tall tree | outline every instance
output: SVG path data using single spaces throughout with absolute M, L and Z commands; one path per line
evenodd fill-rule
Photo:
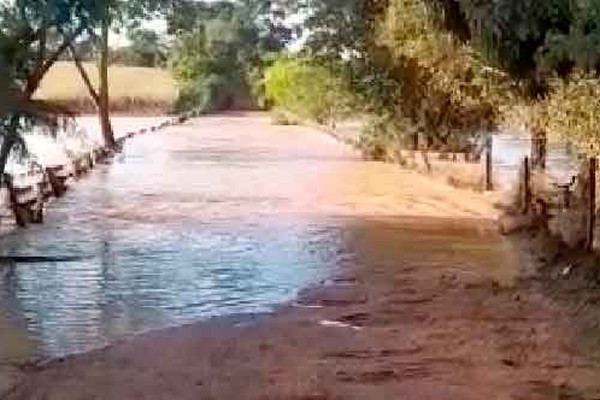
M 169 19 L 169 29 L 177 35 L 170 62 L 174 74 L 183 87 L 180 108 L 198 107 L 205 110 L 250 106 L 252 101 L 252 89 L 261 74 L 264 60 L 269 59 L 269 54 L 281 51 L 291 39 L 293 32 L 284 22 L 285 18 L 283 12 L 267 0 L 248 0 L 237 2 L 192 3 L 188 2 L 181 3 Z
M 167 46 L 156 31 L 147 29 L 136 29 L 129 32 L 128 37 L 131 43 L 129 46 L 124 49 L 124 60 L 127 64 L 139 66 L 152 67 L 157 67 L 164 66 L 167 58 Z
M 597 21 L 600 16 L 600 2 L 596 0 L 549 0 L 545 1 L 525 0 L 427 0 L 436 8 L 442 11 L 442 21 L 445 27 L 454 32 L 468 32 L 462 36 L 467 39 L 487 56 L 488 60 L 508 72 L 518 85 L 520 95 L 530 102 L 537 102 L 545 98 L 550 90 L 549 82 L 556 76 L 568 79 L 575 68 L 596 73 L 600 71 L 600 26 Z M 534 167 L 545 168 L 546 158 L 546 128 L 543 117 L 533 111 L 526 122 L 531 133 L 532 147 L 531 161 Z
M 108 72 L 109 62 L 109 33 L 112 20 L 111 15 L 111 5 L 109 1 L 105 1 L 101 23 L 101 33 L 99 42 L 100 50 L 98 69 L 99 71 L 99 88 L 98 105 L 100 122 L 105 146 L 113 148 L 116 144 L 112 124 L 110 119 L 109 80 Z
M 370 132 L 369 143 L 375 143 L 380 140 L 396 146 L 398 141 L 415 146 L 461 149 L 467 149 L 478 133 L 494 125 L 498 116 L 493 105 L 496 100 L 492 88 L 501 81 L 499 74 L 488 81 L 486 75 L 496 75 L 476 55 L 460 44 L 456 38 L 439 29 L 435 15 L 424 0 L 372 0 L 364 1 L 312 0 L 309 5 L 307 52 L 314 57 L 343 64 L 348 69 L 354 89 L 362 98 L 367 112 L 381 117 Z
M 116 143 L 110 116 L 109 69 L 110 52 L 109 43 L 111 29 L 130 29 L 137 28 L 141 21 L 154 17 L 161 11 L 168 11 L 177 0 L 102 0 L 97 3 L 98 15 L 93 26 L 86 31 L 94 37 L 98 50 L 98 62 L 99 84 L 97 92 L 89 86 L 90 95 L 97 104 L 98 111 L 104 142 L 107 147 L 114 147 Z M 84 81 L 90 81 L 82 67 L 78 69 Z M 76 59 L 81 58 L 78 54 L 74 53 L 72 58 Z

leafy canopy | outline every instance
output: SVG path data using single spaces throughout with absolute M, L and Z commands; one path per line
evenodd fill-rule
M 334 124 L 337 118 L 348 115 L 351 109 L 353 97 L 346 83 L 338 71 L 318 64 L 308 59 L 294 58 L 281 58 L 265 72 L 265 83 L 267 99 L 276 107 L 289 111 L 298 116 L 322 123 Z
M 292 30 L 285 26 L 284 16 L 270 1 L 260 0 L 250 0 L 241 2 L 222 2 L 193 4 L 184 2 L 171 18 L 169 23 L 171 31 L 178 32 L 170 60 L 170 65 L 174 75 L 181 85 L 183 94 L 180 106 L 184 108 L 197 107 L 204 109 L 218 109 L 246 105 L 252 102 L 253 89 L 259 86 L 263 68 L 273 59 L 272 54 L 281 51 L 293 37 Z

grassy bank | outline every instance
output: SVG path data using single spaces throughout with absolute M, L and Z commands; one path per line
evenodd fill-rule
M 109 77 L 111 96 L 110 108 L 112 112 L 134 114 L 163 114 L 171 111 L 177 96 L 176 84 L 168 71 L 151 68 L 116 66 L 110 66 Z M 84 113 L 95 112 L 96 108 L 74 64 L 67 62 L 59 62 L 51 69 L 43 81 L 40 88 L 36 94 L 36 98 L 53 101 L 77 112 Z M 97 67 L 89 62 L 85 67 L 93 83 L 97 88 L 98 76 Z

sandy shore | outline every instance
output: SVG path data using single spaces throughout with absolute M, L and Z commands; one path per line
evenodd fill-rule
M 37 365 L 14 367 L 3 399 L 283 399 L 312 400 L 343 399 L 600 399 L 600 366 L 581 345 L 576 321 L 561 307 L 523 277 L 515 247 L 497 234 L 493 208 L 483 196 L 453 189 L 431 179 L 390 166 L 374 164 L 369 170 L 347 170 L 345 181 L 339 180 L 340 174 L 332 174 L 332 182 L 311 194 L 311 199 L 337 199 L 324 208 L 328 213 L 343 216 L 359 214 L 347 243 L 356 253 L 360 262 L 339 266 L 339 274 L 302 293 L 294 304 L 283 305 L 274 314 L 217 319 L 189 326 L 137 336 L 105 349 Z

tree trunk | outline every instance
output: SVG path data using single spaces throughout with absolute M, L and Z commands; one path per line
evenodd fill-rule
M 589 190 L 588 198 L 587 223 L 587 229 L 586 250 L 590 252 L 594 250 L 596 211 L 596 183 L 597 161 L 597 157 L 591 157 L 588 162 Z
M 485 163 L 486 167 L 485 180 L 486 184 L 485 185 L 485 191 L 494 191 L 493 180 L 493 140 L 490 134 L 486 139 L 486 148 Z
M 2 186 L 4 180 L 5 168 L 8 161 L 9 156 L 13 148 L 17 142 L 16 137 L 19 124 L 19 116 L 12 116 L 7 127 L 5 129 L 4 133 L 2 137 L 2 143 L 0 147 L 0 186 Z
M 74 33 L 68 36 L 65 36 L 59 47 L 51 54 L 47 54 L 45 62 L 39 63 L 29 75 L 27 80 L 27 84 L 24 92 L 24 96 L 27 100 L 31 98 L 36 91 L 44 77 L 53 65 L 59 60 L 61 55 L 68 49 L 77 37 L 84 31 L 84 27 L 79 27 Z
M 38 56 L 37 65 L 29 74 L 26 85 L 22 93 L 21 100 L 24 106 L 28 106 L 28 103 L 39 86 L 42 80 L 52 66 L 58 61 L 60 57 L 79 35 L 84 31 L 84 27 L 79 27 L 73 34 L 64 37 L 60 46 L 51 54 L 47 54 L 46 42 L 47 40 L 46 36 L 45 23 L 32 37 L 27 39 L 33 41 L 37 38 L 41 41 L 38 50 Z M 4 176 L 6 164 L 13 147 L 17 142 L 16 136 L 20 121 L 20 116 L 16 115 L 11 118 L 9 126 L 5 129 L 1 146 L 0 147 L 0 186 L 3 184 L 2 180 Z M 19 112 L 27 111 L 24 109 L 20 109 Z
M 0 179 L 4 177 L 5 169 L 10 153 L 14 144 L 14 141 L 10 134 L 6 134 L 0 148 Z
M 100 98 L 98 93 L 94 87 L 92 83 L 90 78 L 73 46 L 72 45 L 70 49 L 72 56 L 73 60 L 79 72 L 83 82 L 88 90 L 89 94 L 97 108 L 99 111 L 100 103 Z
M 419 134 L 418 132 L 414 132 L 412 135 L 412 147 L 414 151 L 417 151 L 419 148 Z
M 99 88 L 99 117 L 103 136 L 106 147 L 113 148 L 116 144 L 113 130 L 110 118 L 109 101 L 108 63 L 109 49 L 108 41 L 110 24 L 110 20 L 108 14 L 108 9 L 107 12 L 102 22 L 102 28 L 100 45 L 99 76 L 100 83 Z

